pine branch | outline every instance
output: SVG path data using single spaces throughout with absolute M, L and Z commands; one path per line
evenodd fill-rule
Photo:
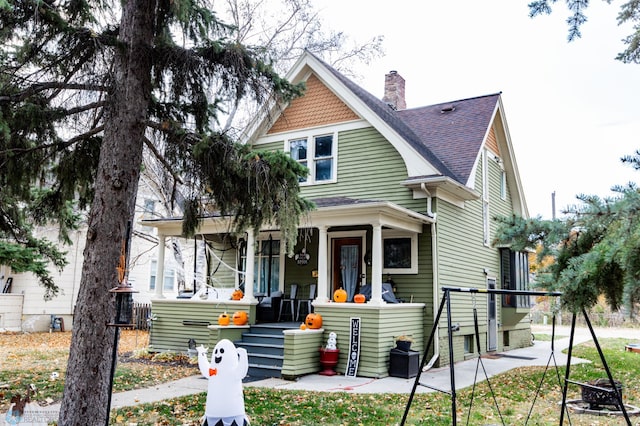
M 86 84 L 73 83 L 51 82 L 47 82 L 45 83 L 38 83 L 33 85 L 20 93 L 13 95 L 8 95 L 0 96 L 0 103 L 3 102 L 7 103 L 12 102 L 19 102 L 44 91 L 52 89 L 74 90 L 97 91 L 106 91 L 109 89 L 103 85 L 84 83 Z
M 175 182 L 182 184 L 184 183 L 180 176 L 177 175 L 172 169 L 171 165 L 157 149 L 153 143 L 149 139 L 145 137 L 143 141 L 147 147 L 151 150 L 157 160 L 164 166 L 167 171 L 173 178 Z
M 98 126 L 84 133 L 62 142 L 58 141 L 46 144 L 42 144 L 31 148 L 13 148 L 2 151 L 0 151 L 0 154 L 22 154 L 34 152 L 40 150 L 45 150 L 56 147 L 63 149 L 68 147 L 82 140 L 85 140 L 92 136 L 96 135 L 104 130 L 104 126 Z

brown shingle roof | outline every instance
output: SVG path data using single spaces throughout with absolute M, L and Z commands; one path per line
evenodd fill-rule
M 432 153 L 442 161 L 453 174 L 453 177 L 461 183 L 466 184 L 491 123 L 500 94 L 489 95 L 395 112 L 413 131 L 418 137 L 421 143 L 428 147 Z
M 314 55 L 314 57 L 355 95 L 363 101 L 373 112 L 390 126 L 443 175 L 450 177 L 462 184 L 466 185 L 476 159 L 492 120 L 500 93 L 460 100 L 412 109 L 396 111 Z

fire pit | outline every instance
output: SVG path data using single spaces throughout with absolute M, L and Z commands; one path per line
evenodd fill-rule
M 599 410 L 603 408 L 603 406 L 613 406 L 620 411 L 620 401 L 619 401 L 615 390 L 608 379 L 604 378 L 599 378 L 580 385 L 582 389 L 582 401 L 589 404 L 589 409 L 594 410 Z M 617 390 L 622 398 L 622 384 L 618 381 L 614 381 Z
M 640 343 L 634 343 L 630 344 L 626 344 L 625 348 L 627 352 L 631 352 L 640 353 Z

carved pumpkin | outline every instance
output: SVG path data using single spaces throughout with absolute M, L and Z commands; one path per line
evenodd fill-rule
M 240 326 L 245 325 L 248 323 L 248 316 L 246 312 L 244 311 L 235 311 L 233 315 L 233 324 L 236 325 Z
M 362 294 L 358 294 L 354 295 L 354 299 L 353 297 L 355 303 L 365 303 L 366 299 L 366 297 Z
M 230 323 L 230 316 L 225 312 L 221 314 L 220 314 L 218 318 L 218 324 L 221 326 L 228 326 Z
M 339 288 L 341 289 L 337 289 L 334 293 L 333 298 L 335 302 L 342 303 L 346 302 L 348 294 L 347 293 L 345 289 Z
M 236 289 L 232 294 L 231 298 L 233 299 L 231 300 L 241 300 L 243 296 L 243 292 L 239 289 Z
M 305 321 L 306 327 L 310 329 L 318 329 L 322 327 L 322 317 L 320 314 L 316 313 L 311 313 L 306 316 Z

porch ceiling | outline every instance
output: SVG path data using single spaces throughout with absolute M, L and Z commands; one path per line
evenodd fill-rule
M 302 228 L 368 225 L 377 225 L 405 231 L 421 233 L 423 224 L 432 224 L 436 219 L 405 208 L 390 202 L 380 201 L 367 201 L 347 199 L 332 199 L 328 203 L 326 199 L 316 200 L 317 208 L 301 219 L 300 226 Z M 197 233 L 202 234 L 228 233 L 233 230 L 232 217 L 212 216 L 203 219 Z M 158 219 L 142 220 L 141 225 L 157 228 L 159 233 L 168 236 L 182 236 L 182 218 L 170 218 L 168 219 Z M 265 226 L 264 229 L 273 229 L 273 227 Z

